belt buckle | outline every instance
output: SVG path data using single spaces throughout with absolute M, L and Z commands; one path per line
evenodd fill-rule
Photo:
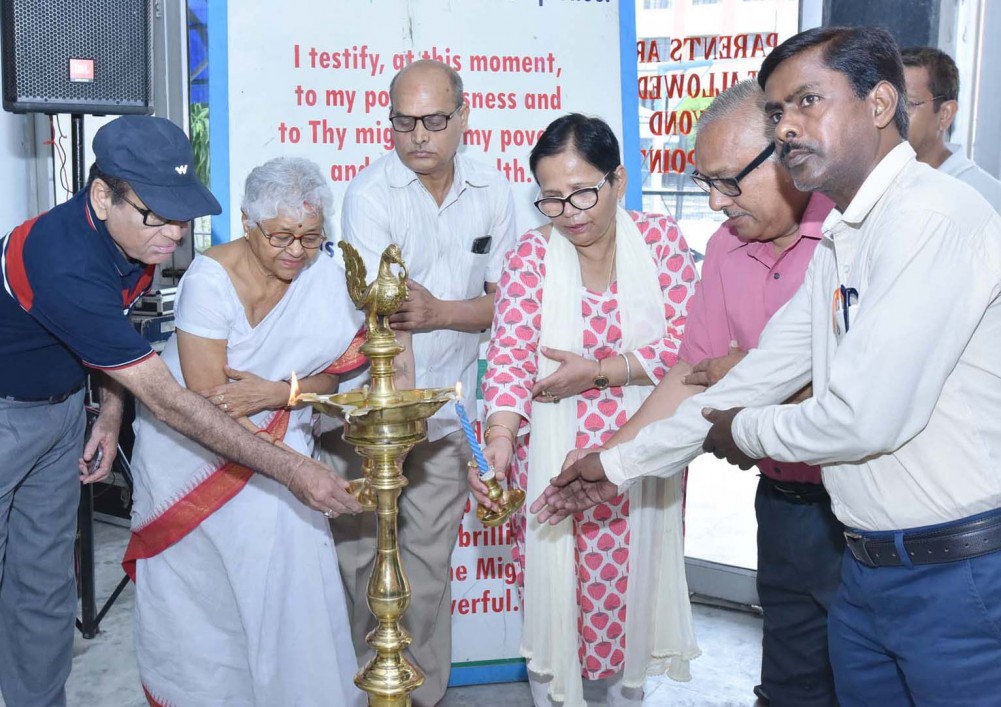
M 856 560 L 869 567 L 876 567 L 866 547 L 866 539 L 860 534 L 846 529 L 843 533 L 847 546 Z

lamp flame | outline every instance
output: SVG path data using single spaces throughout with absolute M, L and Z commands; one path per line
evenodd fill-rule
M 290 378 L 290 392 L 287 407 L 293 407 L 297 402 L 299 394 L 299 383 L 295 372 L 293 371 Z

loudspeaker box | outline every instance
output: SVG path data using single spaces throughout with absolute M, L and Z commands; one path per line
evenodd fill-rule
M 147 114 L 152 112 L 151 55 L 152 40 L 150 18 L 152 0 L 0 0 L 2 36 L 3 109 L 17 113 Z

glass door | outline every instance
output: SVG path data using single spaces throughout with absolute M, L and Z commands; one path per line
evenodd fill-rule
M 754 78 L 763 58 L 779 43 L 799 31 L 800 7 L 799 0 L 636 0 L 639 117 L 643 210 L 673 214 L 690 246 L 700 254 L 725 217 L 710 210 L 707 196 L 690 180 L 694 159 L 695 127 L 700 115 L 717 94 L 739 81 Z M 686 552 L 689 586 L 694 593 L 749 606 L 757 603 L 755 572 L 757 563 L 756 530 L 753 503 L 758 477 L 754 471 L 742 471 L 712 457 L 703 455 L 689 467 L 686 515 Z

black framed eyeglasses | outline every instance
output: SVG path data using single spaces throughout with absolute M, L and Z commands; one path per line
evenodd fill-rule
M 161 227 L 171 222 L 171 220 L 162 217 L 158 215 L 150 209 L 145 209 L 140 207 L 123 194 L 118 194 L 119 197 L 135 209 L 142 217 L 144 225 L 148 227 Z M 178 224 L 183 222 L 174 222 Z
M 302 248 L 307 249 L 318 249 L 327 239 L 324 231 L 316 232 L 310 232 L 299 235 L 284 231 L 268 233 L 258 221 L 254 223 L 268 241 L 271 246 L 282 249 L 289 247 L 294 241 L 298 241 Z
M 911 113 L 924 104 L 931 102 L 945 99 L 947 97 L 940 95 L 938 95 L 921 101 L 917 101 L 905 100 L 905 107 L 907 112 Z
M 775 149 L 775 144 L 771 143 L 735 176 L 724 178 L 710 178 L 695 171 L 691 176 L 692 180 L 704 191 L 709 193 L 713 187 L 721 194 L 730 197 L 738 197 L 743 193 L 738 183 L 763 163 L 771 156 Z
M 535 207 L 544 215 L 550 218 L 556 218 L 563 214 L 567 203 L 581 211 L 591 209 L 597 204 L 600 190 L 605 184 L 612 172 L 608 172 L 595 186 L 579 189 L 564 197 L 544 197 L 534 202 Z
M 435 132 L 443 131 L 447 128 L 449 120 L 455 116 L 462 107 L 461 102 L 458 107 L 449 114 L 437 113 L 420 116 L 411 116 L 399 114 L 395 115 L 391 114 L 389 119 L 394 130 L 398 132 L 405 133 L 414 131 L 419 120 L 428 131 Z

